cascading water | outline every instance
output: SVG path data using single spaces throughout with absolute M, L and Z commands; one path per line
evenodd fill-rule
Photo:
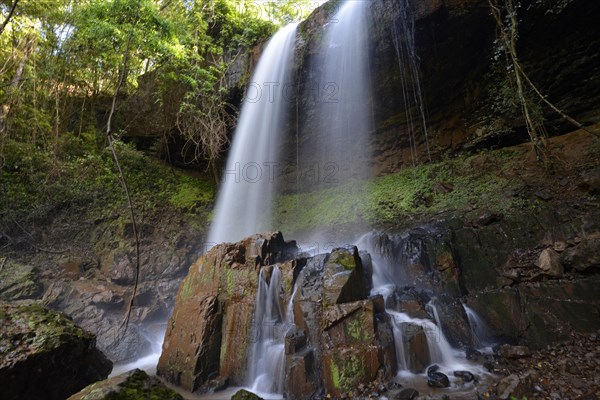
M 467 316 L 472 335 L 473 341 L 473 345 L 479 350 L 483 350 L 487 351 L 489 346 L 493 344 L 494 341 L 490 334 L 488 329 L 485 323 L 481 317 L 472 309 L 465 304 L 463 304 L 463 307 Z
M 405 330 L 407 326 L 418 326 L 422 328 L 425 335 L 431 364 L 437 364 L 444 369 L 449 370 L 463 369 L 467 366 L 459 357 L 457 351 L 451 347 L 441 328 L 441 322 L 434 302 L 430 302 L 427 306 L 431 311 L 434 317 L 435 323 L 429 319 L 414 318 L 405 313 L 387 309 L 386 311 L 392 318 L 394 339 L 399 373 L 404 375 L 411 370 L 409 351 L 405 343 Z M 366 235 L 357 242 L 360 247 L 366 249 L 371 254 L 373 269 L 373 288 L 370 295 L 383 295 L 386 305 L 389 297 L 393 295 L 398 283 L 397 276 L 392 271 L 398 269 L 399 265 L 391 265 L 392 261 L 384 257 L 374 248 L 369 244 L 368 235 Z
M 297 24 L 290 24 L 279 31 L 269 42 L 260 59 L 247 91 L 233 141 L 215 209 L 215 216 L 207 239 L 211 244 L 236 241 L 254 233 L 271 229 L 272 202 L 275 189 L 275 168 L 278 158 L 279 137 L 282 132 L 287 110 L 286 88 L 290 86 L 290 73 L 292 64 Z
M 264 394 L 282 394 L 284 379 L 284 345 L 285 335 L 294 323 L 291 308 L 293 293 L 284 315 L 281 305 L 281 294 L 282 290 L 281 279 L 281 270 L 274 266 L 268 283 L 264 268 L 260 271 L 255 310 L 254 322 L 255 334 L 249 362 L 249 369 L 248 380 L 250 389 L 254 392 Z

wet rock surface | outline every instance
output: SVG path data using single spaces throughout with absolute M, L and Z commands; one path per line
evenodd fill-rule
M 62 314 L 49 310 L 37 304 L 18 305 L 0 304 L 0 385 L 3 399 L 12 400 L 30 399 L 35 400 L 62 400 L 93 382 L 106 378 L 112 369 L 112 364 L 95 346 L 95 337 L 77 326 Z

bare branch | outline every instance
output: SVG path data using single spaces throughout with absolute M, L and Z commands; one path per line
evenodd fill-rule
M 19 1 L 20 0 L 14 0 L 14 1 L 8 14 L 4 21 L 0 27 L 0 35 L 2 34 L 9 22 L 14 13 L 14 12 Z

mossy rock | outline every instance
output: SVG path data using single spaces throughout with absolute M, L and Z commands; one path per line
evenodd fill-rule
M 231 400 L 263 400 L 262 398 L 255 394 L 246 390 L 242 389 L 237 392 L 232 396 Z
M 43 287 L 39 280 L 38 272 L 36 268 L 32 266 L 14 263 L 5 259 L 0 261 L 0 294 L 0 300 L 5 301 L 11 301 L 27 299 L 35 299 L 41 297 Z
M 141 370 L 136 369 L 129 372 L 104 381 L 98 382 L 85 388 L 80 392 L 70 397 L 69 400 L 183 400 L 183 397 L 173 390 L 166 387 L 161 381 L 154 377 L 151 377 Z
M 8 400 L 26 399 L 31 400 L 62 400 L 92 383 L 107 377 L 112 368 L 112 364 L 95 346 L 95 336 L 78 327 L 75 323 L 62 314 L 45 308 L 38 304 L 20 305 L 0 304 L 0 350 L 0 385 L 3 389 L 2 398 Z

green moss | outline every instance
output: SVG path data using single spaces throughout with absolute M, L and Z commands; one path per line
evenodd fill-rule
M 183 400 L 183 397 L 174 391 L 158 383 L 152 379 L 144 372 L 140 370 L 136 370 L 132 374 L 122 385 L 121 383 L 119 392 L 114 392 L 110 393 L 103 398 L 103 400 Z
M 365 367 L 362 359 L 356 355 L 351 355 L 350 357 L 342 360 L 338 357 L 333 357 L 330 365 L 331 373 L 331 379 L 334 387 L 342 392 L 346 392 L 355 388 L 359 382 L 363 381 L 365 377 Z
M 503 171 L 513 167 L 512 162 L 520 152 L 513 150 L 503 150 L 487 154 L 484 159 L 477 155 L 449 160 L 442 162 L 407 168 L 397 173 L 367 181 L 356 181 L 335 187 L 316 191 L 282 195 L 277 197 L 274 218 L 277 226 L 284 226 L 291 235 L 312 230 L 318 227 L 340 227 L 348 224 L 367 223 L 372 226 L 384 227 L 391 225 L 397 225 L 399 221 L 435 215 L 443 212 L 466 211 L 476 208 L 484 208 L 494 212 L 508 213 L 524 206 L 523 199 L 506 195 L 508 189 L 512 188 L 518 183 L 511 181 Z M 494 173 L 479 167 L 478 161 L 494 166 Z M 450 189 L 440 188 L 441 183 Z
M 358 319 L 354 319 L 346 324 L 346 332 L 349 336 L 358 341 L 369 341 L 372 339 L 371 336 L 367 330 L 365 330 L 360 320 Z

